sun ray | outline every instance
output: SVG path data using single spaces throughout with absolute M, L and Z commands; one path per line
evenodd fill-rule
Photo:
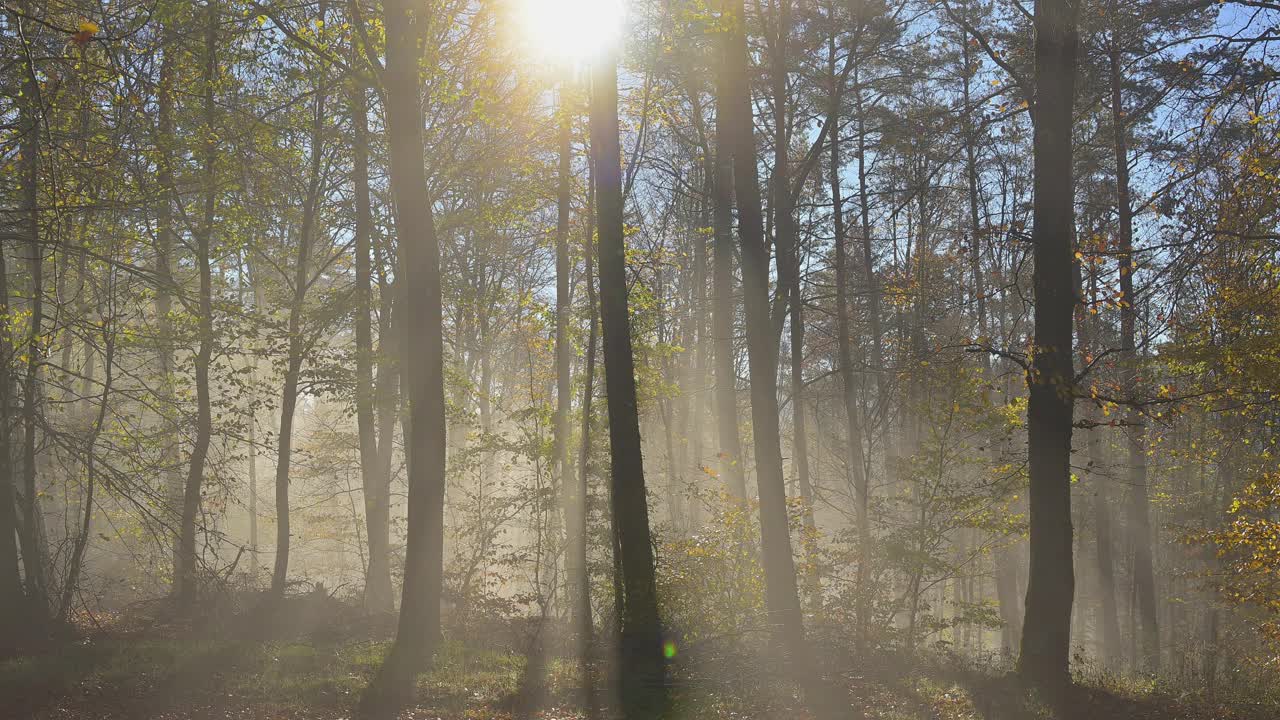
M 579 62 L 588 61 L 616 43 L 620 37 L 624 12 L 624 0 L 515 0 L 515 20 L 519 37 L 537 55 L 561 62 Z

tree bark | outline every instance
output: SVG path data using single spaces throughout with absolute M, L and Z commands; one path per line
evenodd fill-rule
M 1099 580 L 1099 622 L 1101 633 L 1101 659 L 1104 665 L 1110 665 L 1121 657 L 1122 647 L 1115 589 L 1113 521 L 1111 504 L 1112 500 L 1109 485 L 1110 479 L 1096 472 L 1094 511 L 1096 526 L 1096 562 Z M 1096 430 L 1090 430 L 1090 464 L 1103 462 L 1101 438 Z
M 719 473 L 732 498 L 745 501 L 747 495 L 741 438 L 738 432 L 736 363 L 733 344 L 734 334 L 733 269 L 734 256 L 732 231 L 733 174 L 732 155 L 728 141 L 731 110 L 723 93 L 716 93 L 716 143 L 712 186 L 713 244 L 712 320 L 714 379 L 714 398 L 718 445 Z
M 16 535 L 18 530 L 17 511 L 17 498 L 14 485 L 10 423 L 4 421 L 0 426 L 0 629 L 5 637 L 12 638 L 23 628 L 26 611 L 26 598 L 19 569 L 19 559 Z M 0 329 L 0 411 L 6 419 L 11 416 L 14 399 L 11 367 L 13 348 L 7 329 Z M 4 246 L 0 243 L 0 314 L 8 318 L 10 311 L 10 300 L 8 286 L 7 259 Z
M 628 306 L 623 225 L 624 215 L 617 101 L 617 60 L 611 56 L 593 62 L 590 119 L 591 152 L 595 162 L 594 175 L 598 213 L 601 304 L 612 479 L 612 518 L 617 539 L 624 595 L 619 643 L 619 672 L 622 711 L 627 719 L 634 720 L 660 717 L 665 709 L 665 669 L 643 465 Z
M 1101 431 L 1097 426 L 1088 430 L 1087 444 L 1088 464 L 1094 495 L 1093 511 L 1095 526 L 1095 567 L 1098 579 L 1097 596 L 1097 621 L 1100 635 L 1097 653 L 1104 667 L 1110 667 L 1121 658 L 1122 648 L 1115 588 L 1114 550 L 1115 546 L 1110 486 L 1111 478 L 1099 470 L 1108 463 Z M 1079 344 L 1083 364 L 1088 365 L 1097 349 L 1097 324 L 1092 314 L 1082 309 Z M 1088 307 L 1095 307 L 1098 302 L 1096 273 L 1091 272 L 1088 279 Z M 1098 413 L 1092 405 L 1088 414 L 1096 423 Z
M 855 610 L 856 614 L 856 636 L 863 645 L 868 641 L 871 589 L 869 585 L 869 564 L 871 556 L 871 537 L 869 513 L 869 486 L 862 443 L 861 412 L 858 401 L 853 357 L 849 279 L 848 239 L 843 214 L 840 175 L 841 161 L 838 131 L 832 133 L 830 156 L 831 168 L 830 181 L 833 203 L 837 332 L 837 350 L 841 382 L 847 444 L 846 459 L 849 469 L 849 480 L 855 496 L 855 519 L 859 545 Z M 833 103 L 831 125 L 836 128 L 838 107 Z
M 384 20 L 387 35 L 385 85 L 391 190 L 395 201 L 403 284 L 403 372 L 408 394 L 409 418 L 405 428 L 408 463 L 408 532 L 401 609 L 396 638 L 388 657 L 361 699 L 360 713 L 367 717 L 389 717 L 413 695 L 415 674 L 426 666 L 439 642 L 443 560 L 443 538 L 446 444 L 440 253 L 427 186 L 422 133 L 424 118 L 421 104 L 419 68 L 421 36 L 430 20 L 426 14 L 414 11 L 410 0 L 383 0 Z
M 1074 243 L 1074 200 L 1072 137 L 1078 42 L 1078 0 L 1041 0 L 1035 6 L 1035 105 L 1033 109 L 1034 200 L 1033 225 L 1034 352 L 1028 377 L 1028 452 L 1030 479 L 1030 566 L 1019 670 L 1025 680 L 1057 691 L 1069 686 L 1070 625 L 1073 590 L 1070 458 L 1074 407 L 1072 331 L 1076 293 L 1071 260 Z
M 743 288 L 751 385 L 753 433 L 761 522 L 761 541 L 766 584 L 766 603 L 776 644 L 794 656 L 799 656 L 805 643 L 787 515 L 777 396 L 778 340 L 769 294 L 769 251 L 765 241 L 749 89 L 744 3 L 740 0 L 726 2 L 724 37 L 724 63 L 721 93 L 725 95 L 726 118 L 722 118 L 728 131 L 725 148 L 733 154 L 734 182 L 739 213 L 739 234 L 742 253 Z M 788 264 L 785 248 L 779 248 L 780 270 Z M 785 295 L 786 280 L 780 277 Z
M 42 522 L 37 481 L 36 452 L 37 420 L 39 412 L 39 372 L 42 354 L 40 343 L 43 314 L 43 252 L 41 248 L 38 201 L 41 95 L 29 49 L 23 63 L 25 71 L 22 86 L 22 100 L 19 104 L 19 122 L 22 132 L 19 148 L 19 171 L 21 190 L 19 216 L 25 227 L 31 317 L 26 339 L 25 366 L 21 420 L 23 429 L 22 460 L 22 477 L 20 542 L 31 620 L 47 618 L 49 609 L 44 550 L 40 529 Z M 28 2 L 23 8 L 30 10 Z
M 588 485 L 596 359 L 599 331 L 599 307 L 594 275 L 595 196 L 594 175 L 594 163 L 588 158 L 588 193 L 586 213 L 587 227 L 584 238 L 584 282 L 586 290 L 589 321 L 581 406 L 581 433 L 576 488 L 580 501 L 574 508 L 577 516 L 574 522 L 582 535 L 582 542 L 573 546 L 571 560 L 578 577 L 572 579 L 578 584 L 579 590 L 571 599 L 576 605 L 575 613 L 581 624 L 577 626 L 577 647 L 580 675 L 584 684 L 585 703 L 590 717 L 595 717 L 597 700 L 592 660 L 594 627 L 591 608 L 589 567 L 587 563 L 586 532 L 589 518 Z

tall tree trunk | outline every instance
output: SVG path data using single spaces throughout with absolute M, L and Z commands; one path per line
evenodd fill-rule
M 1098 653 L 1103 666 L 1110 667 L 1121 658 L 1122 648 L 1116 597 L 1112 503 L 1110 484 L 1113 480 L 1100 470 L 1109 463 L 1100 428 L 1095 426 L 1088 429 L 1087 446 L 1089 474 L 1092 480 L 1094 496 L 1093 511 L 1095 526 L 1095 566 L 1098 578 L 1097 597 L 1097 621 L 1099 634 Z M 1097 351 L 1096 344 L 1098 335 L 1096 317 L 1082 308 L 1079 344 L 1083 364 L 1087 366 Z M 1088 280 L 1088 307 L 1095 307 L 1098 302 L 1096 273 L 1090 272 Z M 1097 407 L 1090 405 L 1089 416 L 1096 424 L 1098 418 Z
M 813 493 L 809 457 L 806 418 L 807 403 L 804 378 L 804 314 L 803 283 L 800 271 L 801 258 L 792 192 L 789 150 L 791 136 L 787 106 L 787 37 L 791 29 L 790 0 L 782 0 L 778 5 L 772 74 L 773 78 L 775 138 L 775 156 L 773 180 L 773 200 L 776 232 L 781 240 L 777 245 L 790 249 L 786 261 L 790 266 L 789 286 L 785 289 L 789 294 L 791 403 L 792 407 L 792 464 L 796 482 L 804 505 L 803 523 L 810 534 L 816 529 L 812 508 Z M 816 576 L 812 570 L 805 576 L 811 592 Z M 810 548 L 806 543 L 806 555 L 811 559 Z
M 379 315 L 377 369 L 374 392 L 377 427 L 377 460 L 374 481 L 367 491 L 372 494 L 366 499 L 369 551 L 368 583 L 381 586 L 376 592 L 385 592 L 387 599 L 385 606 L 390 611 L 394 605 L 390 563 L 390 524 L 391 502 L 390 489 L 395 427 L 401 415 L 399 398 L 401 370 L 399 365 L 403 344 L 402 320 L 397 316 L 397 308 L 403 307 L 399 298 L 400 288 L 382 273 L 379 280 L 380 310 Z M 380 267 L 395 264 L 387 238 L 373 247 Z
M 690 531 L 696 531 L 701 525 L 705 504 L 702 494 L 708 467 L 704 464 L 706 444 L 704 418 L 718 418 L 716 401 L 718 396 L 709 382 L 713 381 L 709 364 L 715 351 L 715 342 L 710 325 L 708 294 L 710 287 L 708 243 L 704 233 L 711 232 L 717 240 L 720 236 L 720 220 L 731 222 L 731 217 L 719 218 L 714 209 L 721 200 L 717 193 L 717 176 L 720 156 L 713 147 L 704 114 L 700 90 L 696 87 L 692 69 L 685 68 L 685 89 L 690 109 L 690 120 L 695 132 L 696 146 L 701 156 L 701 190 L 698 207 L 698 230 L 694 235 L 694 256 L 692 279 L 691 345 L 694 350 L 694 360 L 684 381 L 686 390 L 691 389 L 685 426 L 690 434 L 685 467 L 689 471 L 691 458 L 694 477 L 694 491 L 687 515 Z M 726 211 L 731 213 L 730 199 L 728 193 L 723 200 Z M 736 417 L 732 430 L 736 437 Z
M 734 254 L 732 232 L 733 160 L 728 138 L 731 110 L 723 93 L 716 93 L 716 142 L 712 188 L 713 243 L 712 324 L 714 374 L 714 398 L 718 445 L 719 473 L 732 497 L 744 501 L 747 495 L 741 438 L 738 429 L 736 364 L 733 343 L 734 336 L 733 271 Z
M 15 537 L 18 530 L 16 496 L 13 473 L 13 455 L 11 443 L 11 422 L 0 422 L 0 630 L 6 638 L 13 638 L 25 626 L 26 599 L 19 570 L 18 544 Z M 7 328 L 0 328 L 0 414 L 6 418 L 11 417 L 13 410 L 13 379 L 11 375 L 13 348 Z M 7 259 L 4 246 L 0 242 L 0 315 L 9 317 L 10 303 L 8 286 Z
M 36 442 L 39 408 L 39 370 L 43 353 L 40 344 L 43 316 L 43 252 L 41 248 L 38 201 L 41 95 L 29 47 L 25 59 L 21 101 L 19 105 L 19 122 L 22 132 L 19 148 L 19 172 L 21 187 L 19 216 L 25 224 L 25 233 L 31 318 L 25 342 L 25 366 L 21 420 L 23 429 L 22 462 L 22 519 L 20 537 L 27 595 L 33 620 L 45 619 L 49 611 L 47 581 L 45 575 L 45 552 L 40 530 L 42 522 L 37 481 Z M 24 15 L 29 17 L 30 3 L 24 3 Z
M 572 408 L 572 344 L 569 336 L 572 308 L 570 287 L 572 266 L 569 249 L 572 193 L 572 118 L 565 90 L 561 90 L 559 142 L 558 212 L 556 243 L 556 370 L 555 451 L 556 471 L 563 496 L 563 512 L 566 535 L 565 562 L 567 592 L 571 625 L 578 641 L 577 652 L 580 663 L 585 663 L 588 646 L 583 642 L 590 634 L 589 586 L 586 580 L 585 478 L 579 478 L 571 461 L 571 441 L 570 416 Z
M 586 535 L 589 520 L 588 485 L 596 359 L 599 330 L 599 308 L 594 275 L 595 196 L 594 164 L 588 157 L 588 194 L 586 212 L 587 227 L 584 237 L 584 284 L 586 289 L 589 323 L 582 391 L 580 445 L 576 487 L 579 501 L 574 508 L 576 515 L 574 523 L 583 540 L 571 548 L 572 558 L 571 581 L 577 583 L 578 591 L 570 598 L 575 604 L 574 613 L 580 624 L 576 626 L 580 677 L 584 685 L 585 702 L 590 717 L 595 717 L 597 701 L 594 672 L 592 663 L 594 626 L 592 617 Z
M 833 129 L 830 153 L 830 182 L 833 201 L 837 332 L 837 347 L 843 406 L 845 411 L 847 449 L 846 460 L 849 470 L 849 481 L 855 496 L 855 518 L 859 547 L 855 609 L 856 613 L 856 638 L 864 646 L 868 640 L 871 590 L 870 585 L 871 535 L 869 513 L 869 485 L 865 465 L 861 425 L 861 410 L 858 402 L 852 345 L 848 244 L 849 240 L 844 222 L 840 176 L 841 160 L 837 119 L 838 106 L 834 102 L 829 123 Z
M 1024 679 L 1057 690 L 1069 685 L 1070 624 L 1073 589 L 1070 459 L 1074 398 L 1072 330 L 1076 292 L 1071 261 L 1074 244 L 1074 198 L 1072 137 L 1078 42 L 1078 0 L 1040 0 L 1034 10 L 1035 31 L 1034 182 L 1033 232 L 1034 350 L 1028 380 L 1028 451 L 1030 482 L 1030 565 L 1019 669 Z
M 412 696 L 416 674 L 428 663 L 439 641 L 443 561 L 443 538 L 446 444 L 440 250 L 433 220 L 423 156 L 423 114 L 420 95 L 419 60 L 419 34 L 424 34 L 431 17 L 413 10 L 410 0 L 383 0 L 384 20 L 387 35 L 385 84 L 391 190 L 395 200 L 403 283 L 403 367 L 409 414 L 405 429 L 408 458 L 408 532 L 400 617 L 395 642 L 386 660 L 362 698 L 360 712 L 369 717 L 390 716 Z
M 612 478 L 612 517 L 617 540 L 624 593 L 618 667 L 623 715 L 630 720 L 660 717 L 665 709 L 665 664 L 656 592 L 654 563 L 648 515 L 629 318 L 623 225 L 624 215 L 620 153 L 616 59 L 611 55 L 593 62 L 590 116 L 590 132 L 598 210 L 601 305 Z
M 1146 457 L 1146 437 L 1144 420 L 1137 404 L 1139 400 L 1136 345 L 1137 298 L 1134 291 L 1133 274 L 1135 268 L 1133 234 L 1133 215 L 1129 183 L 1128 120 L 1123 104 L 1120 49 L 1112 49 L 1109 54 L 1110 83 L 1118 217 L 1118 269 L 1120 284 L 1120 379 L 1122 396 L 1131 403 L 1126 412 L 1128 459 L 1127 529 L 1132 535 L 1134 551 L 1134 580 L 1138 605 L 1137 615 L 1141 628 L 1141 656 L 1138 666 L 1147 671 L 1158 670 L 1161 656 L 1153 565 Z
M 326 87 L 321 69 L 314 101 L 311 134 L 309 141 L 310 160 L 297 255 L 294 265 L 293 294 L 287 323 L 288 343 L 280 413 L 275 480 L 275 492 L 277 523 L 277 541 L 271 593 L 274 598 L 281 598 L 285 590 L 291 547 L 290 506 L 289 491 L 294 425 L 301 369 L 307 347 L 303 334 L 302 319 L 310 276 L 310 258 L 321 194 Z M 319 12 L 320 20 L 324 19 L 326 6 L 322 1 Z
M 1094 510 L 1096 528 L 1096 560 L 1099 582 L 1098 592 L 1099 602 L 1098 610 L 1101 639 L 1101 659 L 1104 665 L 1109 666 L 1121 657 L 1122 647 L 1115 589 L 1113 521 L 1111 503 L 1110 478 L 1096 472 Z M 1101 446 L 1101 438 L 1097 429 L 1091 429 L 1089 441 L 1090 464 L 1105 462 Z
M 393 610 L 393 593 L 388 549 L 387 483 L 379 458 L 379 439 L 375 407 L 375 389 L 373 375 L 374 353 L 372 335 L 372 275 L 371 264 L 373 221 L 369 182 L 369 149 L 366 87 L 361 80 L 353 77 L 349 82 L 349 109 L 352 129 L 353 187 L 355 211 L 355 231 L 354 242 L 356 285 L 355 341 L 356 345 L 356 416 L 369 557 L 365 575 L 364 606 L 369 612 L 388 613 Z M 353 46 L 352 61 L 358 62 Z
M 198 347 L 194 360 L 197 397 L 196 433 L 184 489 L 179 546 L 179 565 L 177 589 L 180 610 L 193 612 L 199 594 L 197 573 L 196 522 L 200 507 L 203 478 L 212 432 L 210 381 L 209 375 L 214 341 L 212 315 L 212 263 L 211 248 L 217 202 L 216 171 L 217 143 L 214 136 L 215 120 L 214 90 L 218 79 L 217 43 L 219 15 L 218 0 L 207 0 L 204 39 L 205 62 L 203 82 L 203 131 L 202 176 L 204 203 L 202 224 L 196 235 L 196 253 L 195 262 L 199 276 L 199 317 L 197 321 Z
M 765 241 L 749 89 L 744 3 L 740 0 L 726 3 L 724 38 L 724 75 L 720 92 L 726 96 L 727 124 L 726 149 L 733 153 L 734 179 L 739 215 L 739 233 L 742 252 L 743 288 L 751 385 L 753 433 L 761 522 L 761 541 L 766 584 L 766 602 L 776 643 L 794 656 L 801 655 L 804 644 L 803 627 L 790 540 L 781 449 L 777 391 L 778 339 L 769 294 L 769 251 Z M 788 269 L 787 248 L 778 248 L 780 271 Z M 782 278 L 782 296 L 786 293 L 787 282 Z

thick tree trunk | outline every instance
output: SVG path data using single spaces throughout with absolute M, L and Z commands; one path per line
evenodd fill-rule
M 14 485 L 10 423 L 4 421 L 0 426 L 0 632 L 7 638 L 13 638 L 24 626 L 26 597 L 21 581 L 16 533 L 18 529 L 17 514 L 17 498 Z M 13 348 L 7 330 L 0 330 L 0 415 L 11 418 L 13 399 L 13 379 L 10 372 Z M 7 269 L 8 265 L 4 247 L 0 243 L 0 315 L 7 317 L 10 311 Z
M 590 131 L 598 212 L 601 307 L 610 443 L 612 487 L 612 517 L 617 540 L 624 593 L 618 667 L 623 715 L 630 720 L 660 717 L 665 709 L 665 664 L 656 592 L 654 562 L 649 525 L 628 308 L 623 225 L 624 216 L 617 103 L 617 71 L 615 58 L 605 57 L 592 64 Z
M 21 421 L 23 427 L 21 509 L 20 539 L 26 584 L 26 595 L 30 604 L 31 620 L 42 619 L 49 613 L 47 581 L 45 575 L 45 551 L 40 530 L 42 522 L 37 482 L 36 445 L 39 408 L 39 371 L 42 353 L 40 347 L 43 316 L 43 252 L 41 248 L 38 201 L 41 96 L 34 69 L 27 61 L 22 86 L 22 100 L 19 106 L 19 123 L 23 133 L 19 147 L 20 215 L 25 236 L 28 271 L 30 321 L 25 343 L 25 367 Z
M 1133 251 L 1133 215 L 1130 192 L 1128 146 L 1128 119 L 1123 106 L 1120 50 L 1114 48 L 1109 54 L 1109 61 L 1118 218 L 1118 269 L 1121 295 L 1119 312 L 1121 329 L 1120 377 L 1122 394 L 1131 404 L 1126 412 L 1128 459 L 1127 531 L 1132 535 L 1134 551 L 1134 576 L 1141 643 L 1140 668 L 1149 671 L 1158 670 L 1161 656 L 1152 550 L 1146 457 L 1146 437 L 1144 419 L 1136 404 L 1140 401 L 1138 385 L 1136 343 L 1137 298 L 1134 290 L 1133 273 L 1136 268 Z
M 428 663 L 439 641 L 441 597 L 443 577 L 443 538 L 446 444 L 440 250 L 434 225 L 423 156 L 423 115 L 420 96 L 418 33 L 424 33 L 430 18 L 411 9 L 415 5 L 407 0 L 385 0 L 383 4 L 387 40 L 385 85 L 391 192 L 395 200 L 403 283 L 403 365 L 409 413 L 405 444 L 408 455 L 408 531 L 401 608 L 396 639 L 389 655 L 362 698 L 360 710 L 367 717 L 389 717 L 412 696 L 416 674 Z
M 732 232 L 733 175 L 732 154 L 728 141 L 731 110 L 723 93 L 716 93 L 716 143 L 712 192 L 713 246 L 712 318 L 714 397 L 718 445 L 719 473 L 731 496 L 744 501 L 747 495 L 741 438 L 738 431 L 736 361 L 734 351 L 734 335 L 733 270 L 734 256 Z
M 725 149 L 733 153 L 734 180 L 739 214 L 739 232 L 742 255 L 743 289 L 751 385 L 753 433 L 761 520 L 761 541 L 766 584 L 766 602 L 776 643 L 794 656 L 801 654 L 804 646 L 803 627 L 787 515 L 777 396 L 778 345 L 769 293 L 769 252 L 765 242 L 749 88 L 743 0 L 726 3 L 724 38 L 724 75 L 720 91 L 725 97 Z M 786 248 L 779 248 L 780 269 L 787 269 Z
M 1070 460 L 1074 397 L 1072 331 L 1076 294 L 1072 266 L 1074 219 L 1072 132 L 1078 44 L 1078 0 L 1041 0 L 1035 7 L 1035 21 L 1034 192 L 1033 226 L 1034 352 L 1028 379 L 1028 448 L 1030 480 L 1030 565 L 1019 669 L 1025 680 L 1059 691 L 1069 685 L 1070 625 L 1073 588 Z

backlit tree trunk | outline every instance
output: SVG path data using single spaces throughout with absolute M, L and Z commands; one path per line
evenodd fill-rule
M 16 631 L 22 628 L 26 597 L 21 582 L 16 534 L 18 526 L 13 470 L 10 423 L 0 423 L 0 629 L 8 637 L 14 637 Z M 13 348 L 7 328 L 0 331 L 0 409 L 7 418 L 12 411 L 13 395 L 13 380 L 10 372 Z M 4 247 L 0 244 L 0 313 L 7 317 L 10 311 L 7 268 L 7 260 Z
M 734 333 L 733 272 L 734 256 L 732 232 L 733 162 L 728 140 L 731 111 L 724 93 L 716 93 L 716 141 L 712 190 L 713 242 L 712 321 L 714 389 L 714 402 L 718 443 L 719 473 L 729 493 L 740 501 L 746 498 L 745 472 L 737 417 L 736 360 L 734 352 Z
M 19 123 L 21 130 L 18 167 L 20 188 L 19 228 L 26 243 L 30 318 L 24 352 L 23 401 L 20 420 L 23 428 L 21 506 L 20 540 L 31 619 L 44 619 L 49 611 L 41 506 L 37 484 L 37 432 L 40 396 L 39 370 L 42 363 L 41 337 L 43 320 L 43 266 L 44 252 L 41 246 L 39 209 L 39 157 L 41 138 L 41 94 L 29 48 L 23 63 L 22 99 L 19 105 Z M 30 17 L 31 3 L 23 3 L 24 15 Z
M 590 131 L 598 212 L 601 307 L 610 443 L 612 488 L 611 501 L 623 588 L 618 673 L 623 714 L 630 720 L 658 718 L 665 709 L 665 664 L 657 602 L 653 551 L 649 525 L 628 306 L 623 224 L 624 216 L 620 151 L 616 60 L 611 56 L 593 62 L 590 116 Z
M 408 407 L 405 444 L 408 457 L 408 513 L 404 584 L 396 638 L 389 655 L 361 699 L 360 712 L 366 717 L 389 717 L 413 696 L 415 676 L 426 666 L 439 642 L 442 581 L 446 436 L 440 254 L 427 187 L 422 138 L 423 116 L 420 93 L 420 37 L 432 19 L 407 0 L 384 0 L 383 7 L 387 40 L 385 86 L 391 191 L 395 201 L 402 275 L 404 312 L 400 315 L 404 341 L 402 367 Z
M 728 134 L 721 140 L 732 154 L 742 256 L 743 288 L 751 387 L 753 433 L 760 508 L 763 563 L 766 580 L 766 602 L 777 645 L 796 655 L 803 646 L 803 628 L 787 514 L 777 392 L 778 340 L 769 294 L 769 252 L 763 232 L 763 221 L 747 69 L 748 60 L 743 1 L 727 2 L 722 33 L 724 40 L 724 75 L 720 91 L 724 96 Z M 778 248 L 781 270 L 788 262 L 785 248 Z
M 1035 61 L 1033 246 L 1034 332 L 1032 361 L 1028 377 L 1029 398 L 1027 415 L 1030 486 L 1030 566 L 1019 670 L 1026 680 L 1055 689 L 1069 685 L 1070 624 L 1073 590 L 1070 458 L 1074 400 L 1073 323 L 1076 289 L 1073 275 L 1074 215 L 1072 136 L 1078 42 L 1078 0 L 1040 0 L 1035 7 Z

